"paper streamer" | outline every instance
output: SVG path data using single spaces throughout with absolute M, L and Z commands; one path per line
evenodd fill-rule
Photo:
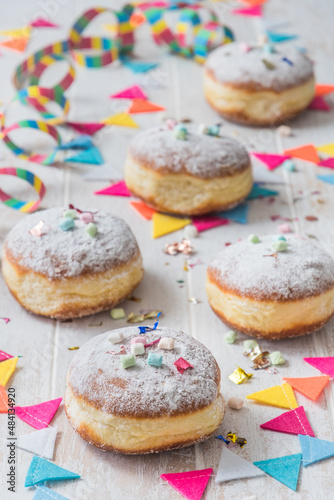
M 0 200 L 7 206 L 23 212 L 29 213 L 35 211 L 38 207 L 44 196 L 46 191 L 45 187 L 42 181 L 36 176 L 32 173 L 26 170 L 12 167 L 0 168 L 0 175 L 6 175 L 15 176 L 24 180 L 28 182 L 35 189 L 38 194 L 39 198 L 37 201 L 29 202 L 21 201 L 12 197 L 6 193 L 2 190 L 0 190 Z

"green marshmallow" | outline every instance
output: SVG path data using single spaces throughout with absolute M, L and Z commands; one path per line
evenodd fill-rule
M 63 212 L 63 217 L 71 218 L 72 219 L 76 219 L 77 217 L 77 211 L 74 209 L 68 209 Z
M 258 346 L 258 343 L 254 340 L 245 340 L 243 344 L 246 351 L 252 349 L 253 349 Z
M 111 318 L 116 320 L 125 318 L 125 312 L 123 308 L 115 308 L 110 311 Z
M 92 237 L 95 237 L 98 231 L 98 229 L 95 223 L 91 222 L 92 223 L 87 224 L 86 228 L 86 232 Z
M 273 249 L 278 252 L 283 252 L 287 250 L 288 246 L 288 245 L 287 241 L 282 240 L 278 240 L 272 244 Z
M 126 369 L 135 365 L 136 363 L 135 356 L 132 354 L 128 354 L 124 355 L 121 355 L 120 357 L 123 370 L 124 369 Z
M 225 335 L 224 340 L 229 344 L 233 344 L 237 338 L 237 333 L 231 330 Z
M 255 244 L 260 242 L 260 240 L 258 236 L 254 234 L 252 234 L 248 236 L 248 241 Z
M 269 354 L 269 356 L 270 360 L 273 365 L 277 365 L 284 364 L 285 362 L 285 360 L 283 356 L 280 351 L 275 351 Z

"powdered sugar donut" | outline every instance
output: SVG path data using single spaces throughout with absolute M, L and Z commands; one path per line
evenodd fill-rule
M 312 62 L 307 56 L 291 46 L 276 47 L 266 44 L 262 47 L 234 42 L 220 47 L 213 51 L 209 56 L 205 64 L 204 85 L 205 96 L 210 104 L 215 109 L 224 117 L 233 121 L 253 125 L 271 125 L 280 123 L 293 117 L 305 109 L 311 102 L 315 94 L 315 83 Z
M 4 244 L 2 258 L 2 271 L 9 290 L 22 306 L 34 313 L 55 318 L 64 319 L 84 316 L 110 308 L 126 298 L 139 283 L 143 277 L 142 258 L 136 240 L 126 223 L 113 215 L 100 211 L 93 214 L 88 212 L 81 214 L 76 210 L 66 210 L 62 208 L 53 208 L 29 215 L 18 223 L 9 233 Z
M 303 239 L 292 236 L 276 237 L 268 236 L 260 237 L 260 242 L 240 241 L 225 248 L 213 261 L 208 268 L 206 288 L 210 305 L 215 313 L 229 326 L 246 334 L 271 339 L 276 339 L 297 336 L 315 331 L 321 328 L 334 314 L 334 259 L 319 246 Z M 277 249 L 286 247 L 286 251 L 277 251 Z
M 177 214 L 198 215 L 231 208 L 242 202 L 252 189 L 252 176 L 250 159 L 246 150 L 238 141 L 230 137 L 209 135 L 210 129 L 202 128 L 203 133 L 198 131 L 198 126 L 178 124 L 172 129 L 165 125 L 141 132 L 136 135 L 129 146 L 125 169 L 125 180 L 128 187 L 134 194 L 159 211 Z M 214 133 L 219 133 L 219 128 L 214 126 Z
M 161 328 L 145 334 L 146 345 L 144 354 L 134 356 L 134 365 L 124 368 L 120 352 L 130 353 L 131 342 L 137 337 L 139 332 L 137 327 L 132 326 L 108 332 L 93 338 L 82 347 L 74 357 L 68 372 L 65 402 L 66 412 L 74 429 L 87 441 L 100 448 L 128 454 L 137 454 L 157 452 L 190 445 L 208 438 L 220 425 L 224 415 L 224 405 L 220 390 L 220 370 L 213 356 L 207 348 L 186 334 L 167 328 Z M 180 359 L 193 366 L 180 373 L 174 363 Z M 163 343 L 164 349 L 157 343 L 147 346 L 161 337 L 169 340 Z M 149 365 L 150 359 L 156 359 L 162 356 L 161 366 L 157 363 Z M 171 339 L 175 341 L 171 349 Z

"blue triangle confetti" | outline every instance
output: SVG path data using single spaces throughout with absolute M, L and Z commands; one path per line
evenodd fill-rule
M 249 209 L 249 205 L 244 203 L 230 210 L 226 211 L 222 211 L 217 213 L 218 216 L 224 218 L 243 224 L 247 224 L 248 215 Z
M 302 454 L 296 454 L 292 455 L 256 462 L 254 462 L 255 467 L 256 466 L 272 477 L 288 487 L 294 491 L 296 491 L 301 463 L 302 458 Z
M 144 73 L 150 71 L 154 69 L 158 66 L 158 63 L 151 63 L 139 61 L 134 61 L 127 59 L 123 59 L 122 61 L 124 66 L 125 66 L 130 69 L 135 73 Z
M 309 465 L 324 459 L 334 456 L 334 442 L 319 439 L 304 435 L 298 435 L 302 451 L 303 466 L 305 467 Z
M 94 146 L 80 152 L 80 153 L 74 156 L 65 159 L 65 162 L 72 162 L 83 163 L 94 164 L 99 165 L 104 163 L 104 161 L 98 149 Z
M 91 136 L 83 134 L 66 143 L 65 143 L 58 147 L 59 150 L 74 149 L 88 149 L 92 147 L 93 147 L 93 141 L 91 137 Z
M 81 478 L 76 474 L 58 466 L 51 462 L 35 455 L 34 454 L 29 468 L 27 474 L 25 481 L 25 486 L 27 487 L 47 481 L 65 480 Z
M 330 184 L 334 184 L 334 175 L 317 175 L 317 179 L 321 180 L 322 181 Z
M 45 486 L 38 486 L 35 494 L 32 500 L 48 500 L 52 499 L 57 500 L 68 500 L 68 498 L 61 495 L 50 489 Z
M 269 39 L 272 43 L 281 43 L 287 41 L 293 40 L 298 38 L 298 36 L 296 35 L 292 35 L 281 33 L 276 33 L 272 31 L 268 30 L 267 33 L 267 35 Z
M 279 191 L 269 190 L 267 189 L 254 184 L 252 189 L 250 193 L 247 198 L 247 200 L 251 200 L 263 197 L 270 197 L 279 195 Z

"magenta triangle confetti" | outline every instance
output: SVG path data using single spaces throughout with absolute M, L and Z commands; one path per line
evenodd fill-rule
M 232 12 L 233 14 L 247 16 L 259 17 L 262 16 L 262 10 L 261 6 L 255 6 L 253 7 L 237 9 L 233 9 Z
M 162 474 L 160 477 L 169 483 L 171 486 L 188 500 L 200 500 L 203 494 L 209 480 L 213 472 L 212 468 L 191 471 L 178 473 Z
M 127 88 L 120 92 L 110 95 L 110 98 L 115 98 L 134 99 L 142 99 L 147 100 L 147 96 L 146 95 L 141 88 L 137 85 L 133 85 L 133 86 Z
M 39 18 L 36 19 L 29 24 L 31 27 L 38 28 L 43 28 L 48 27 L 52 28 L 56 28 L 60 27 L 58 25 L 51 22 L 44 18 L 39 17 Z
M 330 111 L 331 107 L 330 106 L 322 96 L 316 96 L 312 101 L 308 107 L 309 107 L 309 109 L 325 111 Z
M 269 154 L 252 152 L 251 154 L 265 165 L 270 170 L 272 170 L 276 168 L 282 164 L 285 160 L 290 159 L 290 156 L 277 154 Z
M 334 357 L 313 357 L 311 358 L 303 358 L 306 362 L 314 367 L 323 373 L 328 375 L 333 378 L 334 376 Z
M 130 197 L 131 193 L 130 192 L 126 186 L 125 181 L 121 181 L 101 190 L 95 192 L 94 194 L 99 195 L 106 195 L 115 196 Z
M 57 398 L 59 399 L 50 400 L 36 405 L 28 406 L 24 407 L 16 406 L 15 410 L 16 416 L 22 420 L 36 429 L 42 429 L 47 428 L 49 424 L 53 418 L 63 398 Z
M 301 434 L 310 436 L 314 437 L 314 433 L 308 420 L 304 410 L 303 406 L 284 413 L 277 417 L 260 425 L 261 428 L 283 433 L 294 434 L 296 435 Z
M 317 165 L 329 168 L 333 168 L 334 170 L 334 159 L 333 157 L 329 157 L 329 158 L 319 161 L 321 162 Z
M 206 216 L 204 217 L 199 217 L 192 219 L 192 223 L 196 228 L 198 232 L 200 232 L 208 230 L 222 225 L 226 225 L 230 223 L 228 219 L 224 219 L 220 217 L 214 216 Z
M 0 362 L 3 361 L 7 360 L 8 359 L 13 358 L 13 356 L 5 352 L 0 350 Z

